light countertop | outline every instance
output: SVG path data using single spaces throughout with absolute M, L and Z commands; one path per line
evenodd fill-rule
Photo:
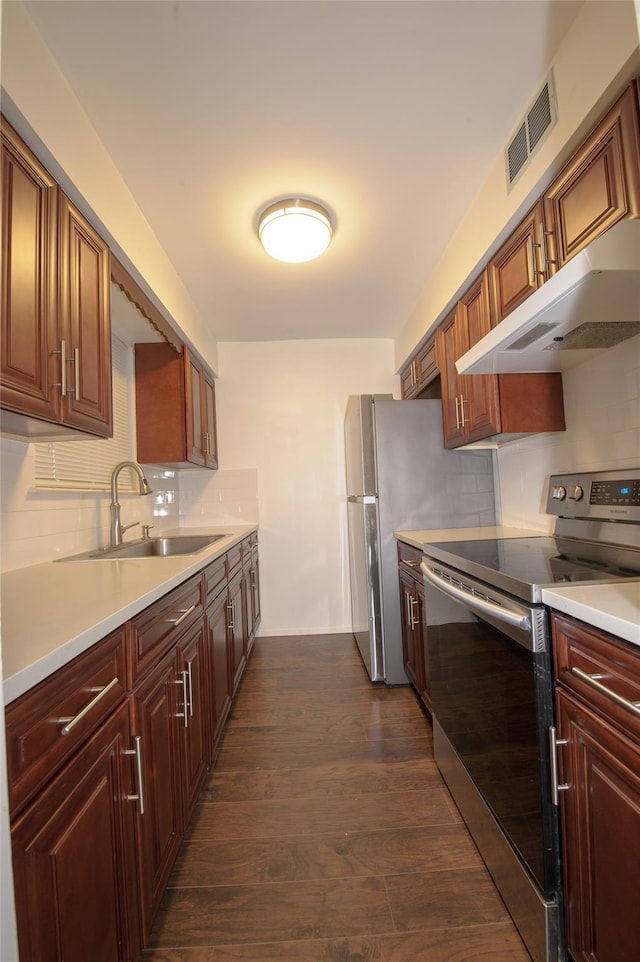
M 548 606 L 640 646 L 640 581 L 635 580 L 601 585 L 580 585 L 542 589 L 542 601 Z
M 523 529 L 505 526 L 486 526 L 482 527 L 469 527 L 407 531 L 394 531 L 395 538 L 422 550 L 426 543 L 437 543 L 468 540 L 478 540 L 548 536 L 548 533 L 540 530 Z
M 575 585 L 542 589 L 542 600 L 545 605 L 630 642 L 640 647 L 640 579 L 599 585 Z M 520 529 L 501 526 L 449 529 L 435 529 L 416 531 L 395 531 L 395 538 L 420 549 L 429 543 L 440 543 L 449 541 L 546 536 L 546 532 L 538 530 Z
M 224 538 L 194 555 L 152 558 L 66 562 L 49 562 L 2 573 L 2 657 L 4 702 L 8 703 L 38 683 L 227 551 L 249 534 L 257 529 L 257 525 L 226 525 L 168 532 L 162 534 L 226 534 Z

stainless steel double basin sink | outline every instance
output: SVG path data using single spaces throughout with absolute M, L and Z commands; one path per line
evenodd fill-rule
M 125 559 L 133 559 L 182 556 L 195 554 L 228 536 L 224 534 L 214 535 L 187 535 L 149 538 L 125 543 L 114 547 L 106 547 L 63 558 L 57 560 L 64 562 L 81 561 L 94 561 L 98 560 L 111 561 Z

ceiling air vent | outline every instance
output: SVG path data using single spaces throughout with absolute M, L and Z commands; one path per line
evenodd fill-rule
M 509 190 L 530 160 L 531 156 L 540 145 L 557 120 L 557 113 L 552 71 L 551 72 L 520 122 L 505 151 L 505 156 L 508 188 Z

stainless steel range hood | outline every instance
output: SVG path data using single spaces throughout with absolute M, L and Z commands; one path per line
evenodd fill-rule
M 585 248 L 455 363 L 460 374 L 540 372 L 563 370 L 581 363 L 623 340 L 640 334 L 640 220 L 623 220 Z M 640 351 L 640 342 L 636 341 L 633 348 Z

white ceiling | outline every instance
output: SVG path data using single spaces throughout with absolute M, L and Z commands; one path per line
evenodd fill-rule
M 404 325 L 461 218 L 539 86 L 558 45 L 582 4 L 563 0 L 469 0 L 340 0 L 277 2 L 273 0 L 123 0 L 35 0 L 27 5 L 42 35 L 194 301 L 219 341 L 336 337 L 394 337 Z M 320 201 L 333 213 L 335 228 L 331 247 L 319 261 L 288 266 L 268 258 L 257 241 L 256 228 L 258 212 L 276 198 L 298 194 Z

